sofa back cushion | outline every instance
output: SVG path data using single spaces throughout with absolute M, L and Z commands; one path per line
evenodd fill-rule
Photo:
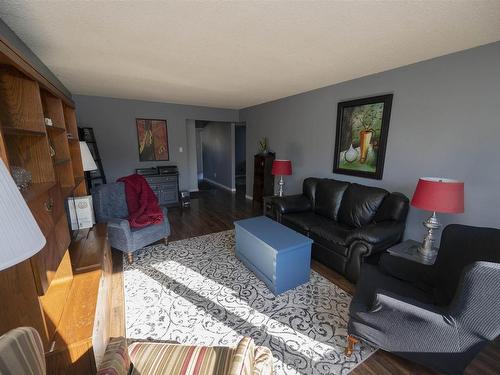
M 303 180 L 303 195 L 305 195 L 311 202 L 312 207 L 314 207 L 315 203 L 315 197 L 317 185 L 322 179 L 320 178 L 310 177 Z
M 337 220 L 339 210 L 343 197 L 344 193 L 349 186 L 348 182 L 339 181 L 331 179 L 322 179 L 317 184 L 314 205 L 314 211 L 316 214 L 324 216 L 334 220 Z
M 390 221 L 405 222 L 408 213 L 409 207 L 409 199 L 405 195 L 395 192 L 397 193 L 391 193 L 386 196 L 378 210 L 373 220 L 376 222 Z
M 343 224 L 353 227 L 362 227 L 372 222 L 376 214 L 384 199 L 389 194 L 386 190 L 379 188 L 366 186 L 353 183 L 347 189 L 343 195 L 338 214 L 338 221 Z
M 116 183 L 110 183 L 97 186 L 92 189 L 92 196 L 95 214 L 97 222 L 106 222 L 113 218 L 118 218 L 123 219 L 127 218 L 129 214 L 126 199 L 124 182 L 118 182 Z

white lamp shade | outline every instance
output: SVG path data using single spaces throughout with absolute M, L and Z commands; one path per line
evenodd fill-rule
M 0 158 L 0 237 L 1 241 L 0 246 L 0 270 L 6 269 L 27 259 L 36 254 L 45 244 L 46 240 L 27 205 L 5 165 Z
M 80 142 L 81 157 L 84 171 L 90 171 L 97 170 L 98 168 L 93 158 L 88 146 L 86 142 Z

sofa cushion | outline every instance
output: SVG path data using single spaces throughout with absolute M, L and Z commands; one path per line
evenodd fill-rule
M 338 214 L 338 221 L 345 225 L 358 228 L 371 223 L 375 215 L 383 200 L 389 194 L 386 190 L 379 188 L 366 186 L 353 183 L 347 189 L 343 195 L 343 197 Z
M 332 220 L 322 216 L 318 215 L 313 212 L 309 211 L 309 212 L 294 213 L 286 214 L 282 215 L 281 223 L 288 226 L 297 231 L 307 235 L 311 228 L 315 226 L 320 226 L 332 224 Z
M 127 375 L 129 372 L 131 363 L 130 358 L 128 353 L 127 342 L 124 337 L 115 337 L 111 338 L 108 344 L 103 358 L 100 365 L 97 375 Z
M 404 195 L 400 193 L 391 193 L 385 197 L 378 210 L 373 220 L 377 223 L 387 221 L 392 221 L 405 222 L 409 208 L 409 199 Z
M 377 291 L 383 291 L 397 294 L 406 298 L 411 298 L 423 303 L 430 304 L 434 303 L 433 296 L 430 294 L 413 286 L 412 284 L 404 282 L 384 273 L 376 266 L 364 263 L 361 268 L 360 277 L 356 286 L 356 292 L 351 302 L 350 309 L 350 317 L 355 316 L 359 318 L 358 314 L 365 313 L 373 307 L 373 300 L 376 295 Z
M 156 343 L 145 343 L 141 342 L 132 344 L 129 348 L 130 357 L 133 365 L 131 375 L 162 375 L 166 374 L 173 375 L 212 374 L 227 374 L 231 366 L 235 349 L 227 347 L 218 347 L 196 346 Z
M 347 227 L 331 221 L 328 224 L 320 226 L 313 226 L 310 230 L 310 237 L 317 243 L 327 248 L 335 251 L 343 255 L 343 256 L 347 256 L 348 251 L 348 247 L 346 245 L 346 239 L 351 232 L 352 232 L 352 228 Z
M 0 374 L 32 375 L 30 374 L 46 375 L 46 365 L 42 341 L 38 332 L 33 327 L 17 327 L 0 336 Z
M 322 179 L 318 178 L 310 177 L 303 180 L 303 195 L 307 197 L 310 201 L 311 202 L 313 207 L 314 207 L 315 203 L 316 189 L 317 185 Z
M 314 212 L 325 217 L 335 220 L 337 220 L 337 216 L 344 194 L 350 183 L 329 179 L 323 179 L 317 183 L 316 191 L 315 195 Z

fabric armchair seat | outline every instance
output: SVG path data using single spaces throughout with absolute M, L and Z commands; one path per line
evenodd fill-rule
M 383 189 L 329 179 L 308 178 L 303 181 L 303 194 L 273 198 L 274 215 L 279 222 L 313 239 L 312 254 L 314 258 L 347 277 L 350 281 L 357 282 L 361 264 L 371 257 L 376 264 L 378 254 L 400 241 L 404 232 L 409 203 L 408 198 L 399 193 L 390 193 Z
M 116 183 L 106 184 L 95 187 L 92 192 L 96 221 L 107 223 L 108 235 L 108 240 L 111 247 L 122 251 L 128 254 L 129 263 L 131 261 L 133 252 L 162 239 L 166 241 L 170 233 L 170 226 L 167 215 L 168 211 L 166 207 L 162 207 L 164 218 L 163 222 L 159 224 L 150 225 L 143 228 L 131 228 L 127 219 L 128 215 L 128 210 L 126 200 L 124 183 L 118 182 Z
M 373 345 L 446 374 L 461 374 L 485 344 L 500 335 L 500 230 L 459 225 L 449 225 L 444 229 L 437 259 L 432 267 L 389 255 L 382 256 L 379 267 L 367 264 L 363 265 L 359 282 L 350 306 L 349 335 L 368 342 Z

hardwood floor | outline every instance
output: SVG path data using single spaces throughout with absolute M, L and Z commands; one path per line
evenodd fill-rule
M 244 194 L 233 194 L 217 188 L 204 190 L 195 194 L 191 201 L 191 207 L 186 209 L 176 208 L 170 209 L 168 214 L 172 234 L 169 238 L 170 241 L 179 240 L 234 228 L 233 221 L 262 214 L 262 208 L 245 199 Z M 434 372 L 384 351 L 378 350 L 375 354 L 356 368 L 351 374 L 356 375 L 367 374 L 371 375 L 410 374 L 426 375 L 437 374 Z M 113 310 L 112 335 L 125 335 L 124 314 L 123 286 L 122 265 L 122 253 L 113 250 L 113 286 L 122 290 L 117 292 L 113 291 Z M 467 368 L 465 374 L 470 375 L 483 374 L 487 375 L 500 374 L 500 344 L 498 339 L 486 347 L 482 351 Z M 355 286 L 339 274 L 318 262 L 313 260 L 311 268 L 352 295 L 355 290 Z

